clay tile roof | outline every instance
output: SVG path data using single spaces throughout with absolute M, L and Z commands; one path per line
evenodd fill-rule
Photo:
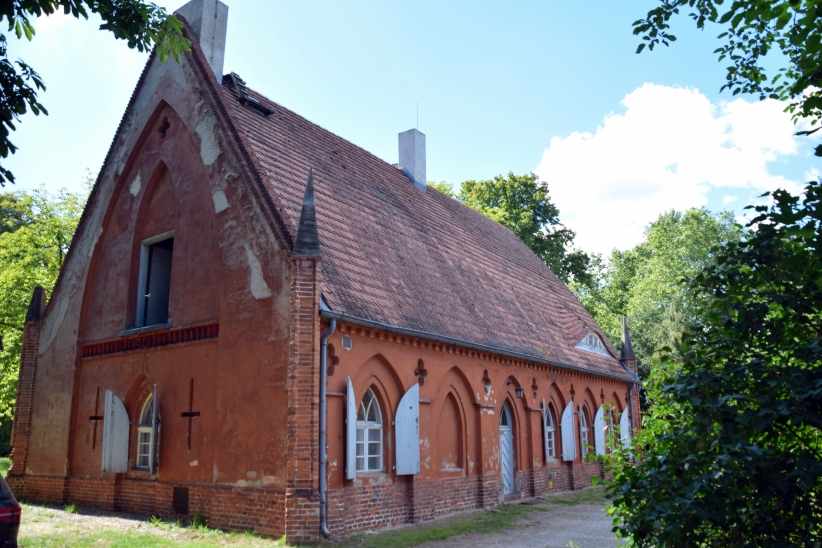
M 326 303 L 333 311 L 363 320 L 431 334 L 534 357 L 542 361 L 618 376 L 628 375 L 605 338 L 610 358 L 574 347 L 589 332 L 602 333 L 571 291 L 508 229 L 430 187 L 420 191 L 400 169 L 245 87 L 241 90 L 224 85 L 220 89 L 222 101 L 291 235 L 297 234 L 307 177 L 313 169 L 316 218 L 321 254 L 321 290 Z M 258 108 L 249 108 L 249 98 Z

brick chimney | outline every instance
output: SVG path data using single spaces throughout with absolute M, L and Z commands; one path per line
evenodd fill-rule
M 399 153 L 399 166 L 418 188 L 423 190 L 427 187 L 426 168 L 426 158 L 425 135 L 417 129 L 410 129 L 398 134 Z
M 222 81 L 227 28 L 228 6 L 218 0 L 191 0 L 174 13 L 184 18 L 193 32 L 218 82 Z

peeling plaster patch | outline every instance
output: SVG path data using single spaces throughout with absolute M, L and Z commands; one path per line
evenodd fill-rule
M 198 466 L 199 464 L 198 460 L 194 460 L 189 462 L 189 466 L 194 467 Z
M 246 255 L 249 271 L 249 288 L 254 298 L 258 300 L 269 298 L 273 295 L 263 276 L 262 268 L 258 258 L 253 252 L 248 244 L 244 243 L 243 245 Z
M 212 199 L 214 207 L 215 213 L 219 214 L 229 208 L 229 204 L 227 198 L 225 194 L 222 190 L 215 190 L 212 194 Z
M 256 471 L 249 471 L 246 473 L 246 477 L 250 480 L 255 480 L 257 476 L 257 475 Z
M 136 197 L 139 193 L 141 188 L 142 183 L 140 173 L 138 172 L 131 183 L 129 187 L 129 192 L 131 195 Z
M 217 482 L 219 475 L 218 468 L 216 463 L 213 464 L 212 475 L 212 480 L 213 482 Z
M 217 142 L 216 134 L 215 130 L 216 120 L 213 114 L 207 113 L 196 126 L 195 131 L 200 140 L 200 154 L 202 162 L 206 166 L 211 166 L 219 156 L 221 151 Z
M 275 483 L 277 479 L 273 476 L 264 475 L 266 476 L 263 476 L 262 481 L 263 485 L 270 485 Z

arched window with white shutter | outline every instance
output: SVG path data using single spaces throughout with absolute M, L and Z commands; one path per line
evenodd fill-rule
M 589 418 L 588 411 L 586 406 L 580 407 L 579 418 L 580 442 L 580 448 L 581 456 L 583 460 L 586 458 L 590 445 L 591 447 L 590 437 Z
M 155 409 L 153 403 L 153 396 L 149 395 L 146 399 L 141 409 L 138 426 L 136 450 L 135 467 L 141 469 L 148 470 L 152 468 L 152 463 L 155 444 Z
M 379 403 L 372 389 L 368 389 L 361 402 L 357 417 L 356 448 L 356 468 L 358 472 L 371 472 L 383 470 L 383 419 Z
M 544 427 L 545 457 L 546 461 L 551 460 L 556 458 L 557 451 L 556 450 L 556 420 L 552 406 L 549 404 L 544 409 L 543 417 L 544 423 Z

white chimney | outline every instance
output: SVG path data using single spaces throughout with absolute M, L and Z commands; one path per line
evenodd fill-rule
M 184 18 L 193 32 L 218 82 L 222 81 L 226 39 L 228 6 L 218 0 L 191 0 L 174 13 Z
M 410 129 L 398 134 L 399 155 L 399 166 L 414 183 L 419 189 L 425 189 L 427 184 L 426 173 L 426 160 L 425 135 L 417 129 Z

